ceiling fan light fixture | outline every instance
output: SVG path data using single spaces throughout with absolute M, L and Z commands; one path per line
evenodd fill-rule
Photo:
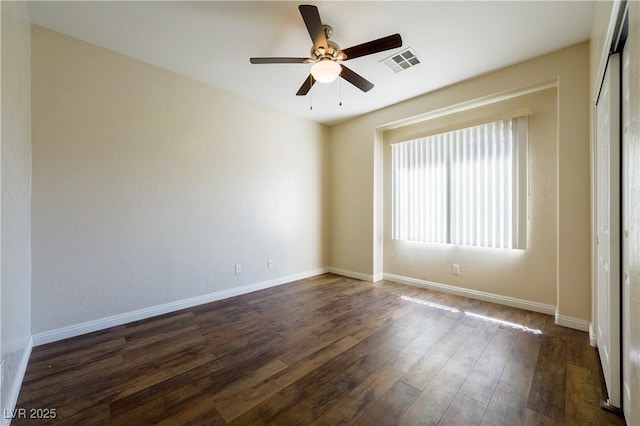
M 330 26 L 322 24 L 317 6 L 305 4 L 298 7 L 307 30 L 313 44 L 308 58 L 292 57 L 254 57 L 249 60 L 253 64 L 313 63 L 310 73 L 296 94 L 296 96 L 304 96 L 308 94 L 316 81 L 323 83 L 329 83 L 340 77 L 362 91 L 367 92 L 375 86 L 363 77 L 347 67 L 337 62 L 340 62 L 397 48 L 402 46 L 402 39 L 399 33 L 367 42 L 341 50 L 339 45 L 329 39 L 332 34 L 332 30 Z
M 333 81 L 340 75 L 342 68 L 338 63 L 329 59 L 324 59 L 317 62 L 311 67 L 311 74 L 316 81 L 323 83 L 329 83 Z

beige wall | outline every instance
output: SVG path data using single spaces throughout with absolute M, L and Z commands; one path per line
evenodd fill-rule
M 18 2 L 0 2 L 1 26 L 1 94 L 0 179 L 1 188 L 0 265 L 0 310 L 1 316 L 0 339 L 1 355 L 5 371 L 1 392 L 2 396 L 0 412 L 4 413 L 4 408 L 13 408 L 26 363 L 26 357 L 30 352 L 31 326 L 31 171 L 31 156 L 30 27 L 30 18 L 26 3 Z
M 430 244 L 391 240 L 391 221 L 386 221 L 384 225 L 384 272 L 391 274 L 439 283 L 531 301 L 546 305 L 556 306 L 557 210 L 556 200 L 557 178 L 557 97 L 555 88 L 549 88 L 481 107 L 426 121 L 420 126 L 406 126 L 385 132 L 384 142 L 384 217 L 391 218 L 391 147 L 391 143 L 416 137 L 416 132 L 427 133 L 432 129 L 445 129 L 453 123 L 483 118 L 531 107 L 534 113 L 529 118 L 529 162 L 530 196 L 528 200 L 528 210 L 530 218 L 527 222 L 528 234 L 526 250 L 509 250 L 483 249 L 456 245 Z M 452 275 L 452 263 L 461 265 L 461 275 Z
M 375 184 L 382 166 L 377 137 L 380 129 L 387 128 L 409 118 L 472 102 L 480 102 L 489 98 L 549 83 L 557 87 L 557 151 L 550 161 L 557 161 L 557 185 L 554 196 L 550 195 L 549 204 L 557 203 L 556 228 L 556 276 L 551 278 L 556 283 L 544 286 L 542 291 L 520 288 L 516 293 L 557 304 L 557 315 L 564 323 L 584 328 L 590 319 L 590 241 L 589 130 L 589 43 L 585 43 L 448 87 L 331 127 L 332 206 L 331 223 L 331 266 L 363 275 L 375 276 L 382 267 L 375 264 L 374 259 L 384 257 L 378 254 L 383 236 L 381 228 L 373 223 L 383 222 L 382 211 L 374 202 L 382 192 Z M 485 289 L 501 295 L 514 294 L 513 286 L 501 287 L 492 284 L 489 275 L 476 275 L 477 282 L 481 282 Z M 512 259 L 503 262 L 519 262 Z M 545 271 L 545 279 L 551 275 Z
M 623 344 L 623 350 L 629 354 L 629 386 L 631 405 L 625 409 L 627 425 L 640 425 L 640 405 L 634 402 L 640 400 L 640 225 L 640 165 L 640 25 L 640 3 L 633 1 L 629 3 L 629 35 L 625 49 L 630 52 L 629 72 L 630 76 L 629 90 L 632 95 L 630 101 L 629 153 L 628 157 L 630 174 L 621 184 L 629 188 L 630 196 L 629 201 L 629 280 L 628 285 L 630 296 L 628 303 L 630 310 L 630 341 Z M 591 94 L 591 104 L 595 105 L 596 97 L 605 67 L 611 35 L 609 31 L 611 21 L 615 21 L 614 13 L 618 7 L 612 2 L 596 2 L 592 31 Z
M 183 77 L 43 28 L 34 27 L 32 44 L 33 136 L 33 330 L 35 334 L 193 297 L 316 271 L 328 265 L 329 187 L 328 129 L 324 126 L 285 114 Z M 242 274 L 234 274 L 234 264 L 242 264 Z M 274 269 L 267 269 L 267 259 L 274 259 Z

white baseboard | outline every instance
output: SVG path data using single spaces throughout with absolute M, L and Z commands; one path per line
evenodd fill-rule
M 555 324 L 566 327 L 582 331 L 590 332 L 590 326 L 589 321 L 577 318 L 561 315 L 559 313 L 555 313 Z
M 37 346 L 97 331 L 207 303 L 241 295 L 329 272 L 370 282 L 376 282 L 384 279 L 404 284 L 427 288 L 468 297 L 551 315 L 555 315 L 555 324 L 584 331 L 589 331 L 589 325 L 587 321 L 557 314 L 555 306 L 463 288 L 407 277 L 392 274 L 370 275 L 338 268 L 328 267 L 304 272 L 235 288 L 220 291 L 167 303 L 60 328 L 34 334 L 30 343 L 29 354 L 32 346 Z
M 414 278 L 385 273 L 383 279 L 409 285 L 426 288 L 467 297 L 504 305 L 532 311 L 552 315 L 556 314 L 556 306 L 505 296 L 469 289 L 443 284 L 428 281 Z
M 383 279 L 377 275 L 376 276 L 348 270 L 332 267 L 328 268 L 329 272 L 339 275 L 370 282 L 375 282 Z
M 37 346 L 89 333 L 124 324 L 176 311 L 212 302 L 237 296 L 307 278 L 329 272 L 331 268 L 318 269 L 290 275 L 240 287 L 228 289 L 167 303 L 86 322 L 39 333 L 33 334 L 33 345 Z
M 11 416 L 6 414 L 15 412 L 16 405 L 27 368 L 34 343 L 33 338 L 30 338 L 23 352 L 14 380 L 7 396 L 5 408 L 0 419 L 0 426 L 9 426 L 11 422 Z
M 590 322 L 589 325 L 589 333 L 590 345 L 593 347 L 597 347 L 597 339 L 593 323 Z

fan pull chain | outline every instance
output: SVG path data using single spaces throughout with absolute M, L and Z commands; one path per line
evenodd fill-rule
M 342 80 L 343 79 L 339 78 L 339 106 L 342 106 Z
M 309 78 L 310 87 L 309 92 L 310 106 L 310 110 L 313 110 L 312 101 L 312 97 L 313 97 L 312 93 L 313 93 L 312 87 L 313 83 L 311 75 Z

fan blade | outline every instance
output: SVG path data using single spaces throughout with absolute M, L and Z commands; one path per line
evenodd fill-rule
M 324 30 L 317 7 L 312 5 L 300 5 L 299 9 L 314 45 L 314 50 L 322 46 L 327 51 L 328 45 Z
M 282 57 L 262 57 L 260 58 L 250 58 L 250 63 L 255 64 L 276 64 L 281 63 L 279 64 L 286 63 L 305 63 L 309 58 L 304 58 Z
M 390 36 L 385 37 L 355 46 L 342 50 L 342 51 L 346 56 L 346 60 L 352 59 L 363 56 L 395 48 L 402 46 L 402 40 L 400 34 L 395 34 Z
M 374 84 L 370 82 L 344 65 L 340 65 L 342 66 L 342 71 L 340 75 L 341 77 L 355 86 L 364 92 L 367 92 L 373 88 Z
M 306 95 L 314 84 L 315 80 L 311 74 L 310 74 L 300 88 L 296 94 L 298 96 L 302 96 Z

